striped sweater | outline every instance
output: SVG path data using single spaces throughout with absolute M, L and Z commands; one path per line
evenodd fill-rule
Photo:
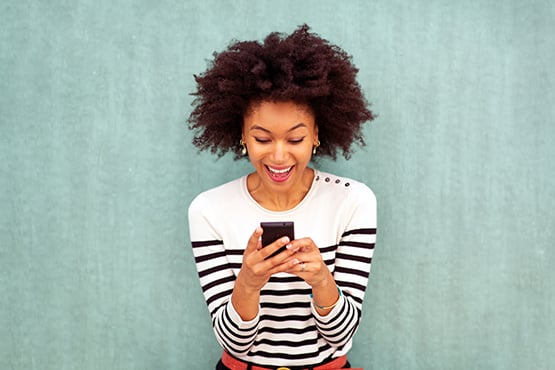
M 246 176 L 199 194 L 189 206 L 189 223 L 193 252 L 201 286 L 211 318 L 216 338 L 222 347 L 237 358 L 263 366 L 306 366 L 346 354 L 352 345 L 352 339 L 360 323 L 363 299 L 369 275 L 376 236 L 376 200 L 372 191 L 363 183 L 317 171 L 311 188 L 301 203 L 291 210 L 276 212 L 261 207 L 247 192 Z M 229 300 L 242 262 L 242 254 L 250 236 L 261 221 L 294 221 L 296 238 L 310 237 L 319 248 L 325 262 L 343 293 L 339 303 L 325 316 L 320 316 L 310 302 L 311 287 L 300 278 L 286 273 L 279 273 L 273 276 L 261 291 L 258 317 L 250 321 L 242 320 Z

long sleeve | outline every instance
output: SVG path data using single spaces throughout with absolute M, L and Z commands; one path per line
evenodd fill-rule
M 343 346 L 351 340 L 359 326 L 362 314 L 362 305 L 369 276 L 376 238 L 376 200 L 372 191 L 363 184 L 357 184 L 360 190 L 355 192 L 356 198 L 346 200 L 344 208 L 346 223 L 335 253 L 335 268 L 333 272 L 336 283 L 343 293 L 339 303 L 327 316 L 321 316 L 312 308 L 317 328 L 321 334 L 331 346 L 341 350 Z
M 222 238 L 210 222 L 210 217 L 206 215 L 214 208 L 207 204 L 201 195 L 192 202 L 189 208 L 189 222 L 193 253 L 203 293 L 211 316 L 213 328 L 217 339 L 221 346 L 233 354 L 238 355 L 246 353 L 250 348 L 256 336 L 259 322 L 258 317 L 250 321 L 243 321 L 233 307 L 230 300 L 236 278 L 233 273 L 232 266 L 228 259 Z

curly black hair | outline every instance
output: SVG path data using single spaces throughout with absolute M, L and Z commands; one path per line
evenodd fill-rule
M 320 156 L 329 156 L 335 160 L 339 148 L 347 160 L 350 156 L 352 144 L 366 145 L 360 129 L 363 123 L 374 119 L 374 115 L 368 108 L 368 104 L 356 79 L 357 69 L 345 51 L 310 31 L 306 24 L 299 27 L 290 35 L 273 32 L 266 37 L 263 43 L 255 41 L 235 41 L 223 52 L 214 54 L 214 59 L 204 73 L 194 76 L 197 84 L 197 91 L 192 94 L 195 98 L 192 104 L 194 108 L 188 119 L 189 128 L 194 130 L 193 144 L 200 150 L 209 150 L 220 157 L 230 151 L 235 154 L 235 159 L 242 158 L 239 142 L 241 138 L 243 119 L 247 109 L 254 103 L 264 101 L 291 101 L 309 106 L 314 113 L 321 145 L 316 154 Z

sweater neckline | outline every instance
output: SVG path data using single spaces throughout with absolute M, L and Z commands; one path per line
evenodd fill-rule
M 321 176 L 321 172 L 313 168 L 314 176 L 311 185 L 308 191 L 302 200 L 294 207 L 290 209 L 282 211 L 276 211 L 270 210 L 264 207 L 257 202 L 251 195 L 248 190 L 247 183 L 247 179 L 248 175 L 246 175 L 241 178 L 241 188 L 243 195 L 247 198 L 248 202 L 260 210 L 267 214 L 272 215 L 284 215 L 292 213 L 304 207 L 309 200 L 312 196 L 318 183 L 316 179 Z

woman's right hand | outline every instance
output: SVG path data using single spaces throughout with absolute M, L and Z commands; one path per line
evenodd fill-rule
M 263 248 L 261 244 L 260 238 L 263 232 L 262 228 L 258 227 L 250 237 L 246 248 L 243 255 L 242 265 L 235 283 L 231 299 L 234 308 L 243 320 L 251 320 L 255 318 L 258 312 L 260 296 L 260 291 L 265 285 L 273 274 L 289 270 L 294 266 L 300 262 L 294 256 L 297 251 L 291 245 L 288 237 L 283 237 Z M 284 251 L 270 258 L 267 257 L 284 246 L 288 246 Z
M 241 278 L 243 284 L 254 290 L 261 290 L 273 274 L 287 270 L 299 262 L 293 257 L 296 252 L 292 247 L 288 237 L 283 237 L 264 247 L 263 248 L 260 239 L 263 232 L 262 227 L 257 227 L 249 239 L 248 243 L 243 255 L 242 267 L 239 273 L 238 280 Z M 273 257 L 269 258 L 268 257 L 284 246 L 288 246 L 285 250 Z

